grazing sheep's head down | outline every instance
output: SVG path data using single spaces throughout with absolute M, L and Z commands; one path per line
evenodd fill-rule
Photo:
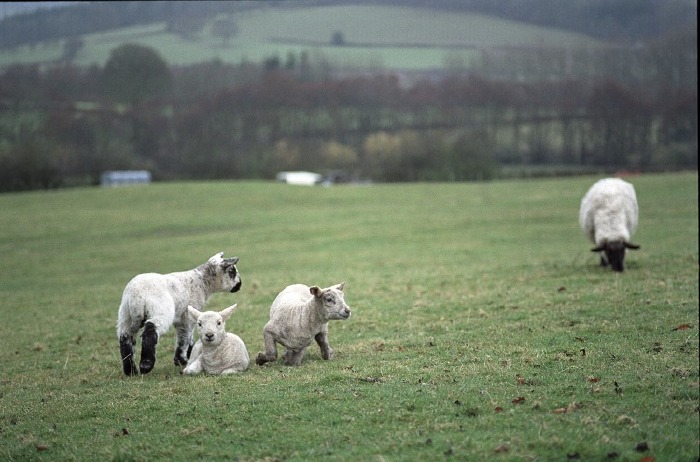
M 223 291 L 236 292 L 240 290 L 242 283 L 240 276 L 235 265 L 239 259 L 238 257 L 227 258 L 223 259 L 223 251 L 209 258 L 208 263 L 210 270 L 215 272 L 217 278 Z
M 315 297 L 318 302 L 321 302 L 327 319 L 332 320 L 338 320 L 347 319 L 351 316 L 351 312 L 344 300 L 344 294 L 342 291 L 344 286 L 344 282 L 339 284 L 325 289 L 322 289 L 317 286 L 313 286 L 309 288 L 311 294 Z
M 640 246 L 635 244 L 622 241 L 616 241 L 612 242 L 607 242 L 600 246 L 595 247 L 590 251 L 597 252 L 603 252 L 603 256 L 607 263 L 611 265 L 613 271 L 620 272 L 624 272 L 624 260 L 627 249 L 636 250 L 640 248 Z
M 226 335 L 225 326 L 226 321 L 237 307 L 237 303 L 219 312 L 211 311 L 201 312 L 189 305 L 188 310 L 190 316 L 197 324 L 201 341 L 204 346 L 218 346 Z

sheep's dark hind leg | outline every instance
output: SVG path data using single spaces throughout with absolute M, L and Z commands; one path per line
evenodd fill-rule
M 126 335 L 122 335 L 119 339 L 120 347 L 120 354 L 122 361 L 124 374 L 128 376 L 137 375 L 138 373 L 134 360 L 133 354 L 134 352 L 133 347 L 135 343 L 133 336 Z
M 143 374 L 149 373 L 154 367 L 156 359 L 156 347 L 158 340 L 158 335 L 156 331 L 155 326 L 152 322 L 146 322 L 144 328 L 142 335 L 142 345 L 141 358 L 139 366 L 140 372 Z
M 256 360 L 257 365 L 261 366 L 268 362 L 272 362 L 276 361 L 277 357 L 277 352 L 276 343 L 272 334 L 265 329 L 263 332 L 264 342 L 265 348 L 265 352 L 261 352 L 257 355 Z

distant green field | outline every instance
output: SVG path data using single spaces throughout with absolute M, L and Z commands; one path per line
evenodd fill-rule
M 633 240 L 643 247 L 627 257 L 628 270 L 620 275 L 600 268 L 577 224 L 579 200 L 596 177 L 483 183 L 300 187 L 264 182 L 165 183 L 116 189 L 80 189 L 0 195 L 1 315 L 0 460 L 442 460 L 637 460 L 650 455 L 658 461 L 698 459 L 698 178 L 696 172 L 632 177 L 640 201 L 640 226 Z M 330 339 L 337 357 L 328 363 L 311 347 L 301 368 L 291 369 L 278 363 L 227 377 L 183 377 L 172 364 L 173 332 L 160 339 L 156 369 L 147 376 L 127 378 L 122 375 L 115 329 L 117 309 L 124 285 L 137 273 L 178 271 L 195 267 L 219 250 L 238 257 L 244 286 L 238 294 L 215 294 L 208 306 L 213 310 L 240 304 L 226 327 L 243 338 L 252 357 L 262 348 L 262 329 L 275 294 L 290 283 L 330 285 L 344 280 L 352 318 L 330 324 Z
M 477 55 L 475 50 L 482 47 L 517 45 L 552 45 L 557 47 L 594 46 L 600 42 L 584 35 L 529 25 L 476 14 L 439 12 L 435 10 L 395 6 L 337 6 L 302 8 L 263 8 L 242 13 L 234 17 L 239 33 L 224 47 L 222 40 L 211 33 L 211 21 L 194 41 L 166 33 L 164 23 L 93 34 L 83 37 L 85 45 L 76 59 L 78 65 L 104 65 L 112 49 L 126 42 L 143 44 L 157 49 L 169 64 L 183 65 L 215 59 L 235 63 L 245 60 L 257 62 L 272 56 L 286 57 L 289 52 L 298 54 L 305 51 L 338 67 L 344 68 L 427 69 L 444 67 L 448 62 L 463 62 L 467 67 Z M 60 42 L 0 52 L 0 67 L 15 63 L 49 63 L 60 58 L 62 51 Z M 330 47 L 332 34 L 341 31 L 348 46 Z

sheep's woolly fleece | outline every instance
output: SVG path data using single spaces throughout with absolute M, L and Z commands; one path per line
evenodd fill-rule
M 270 311 L 270 319 L 263 329 L 265 352 L 259 353 L 256 359 L 256 364 L 260 365 L 277 360 L 277 342 L 286 347 L 284 361 L 286 365 L 299 366 L 307 348 L 314 339 L 321 349 L 321 354 L 324 360 L 332 359 L 333 351 L 328 342 L 328 321 L 348 319 L 352 313 L 345 302 L 343 293 L 344 283 L 333 286 L 323 289 L 316 286 L 309 287 L 302 284 L 290 285 L 280 292 L 272 304 Z
M 150 372 L 155 365 L 157 341 L 173 324 L 177 331 L 174 365 L 186 365 L 194 343 L 193 337 L 194 323 L 190 318 L 187 309 L 188 305 L 201 309 L 214 292 L 237 292 L 241 286 L 241 279 L 235 264 L 239 261 L 237 257 L 223 259 L 222 252 L 213 256 L 205 263 L 191 270 L 166 274 L 148 273 L 137 275 L 125 287 L 118 313 L 117 330 L 124 373 L 128 375 L 144 374 Z M 134 348 L 136 344 L 136 335 L 143 327 L 141 356 L 138 371 L 134 362 Z
M 202 372 L 213 375 L 227 374 L 245 371 L 248 367 L 249 359 L 246 347 L 242 339 L 238 336 L 225 330 L 225 324 L 237 306 L 235 304 L 219 312 L 211 311 L 201 312 L 189 305 L 188 310 L 191 317 L 196 322 L 200 337 L 193 349 L 190 361 L 182 374 L 196 374 Z
M 579 223 L 586 237 L 595 244 L 593 251 L 603 251 L 601 261 L 603 265 L 611 264 L 614 271 L 624 271 L 624 258 L 626 249 L 639 249 L 630 240 L 637 228 L 639 211 L 635 190 L 631 184 L 618 178 L 608 178 L 597 181 L 582 198 L 579 214 Z

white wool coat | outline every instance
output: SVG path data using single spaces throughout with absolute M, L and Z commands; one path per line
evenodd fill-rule
M 579 223 L 586 237 L 597 246 L 610 242 L 620 241 L 628 243 L 636 230 L 638 223 L 638 205 L 634 186 L 625 181 L 617 178 L 607 178 L 598 181 L 590 188 L 581 201 L 579 217 Z

